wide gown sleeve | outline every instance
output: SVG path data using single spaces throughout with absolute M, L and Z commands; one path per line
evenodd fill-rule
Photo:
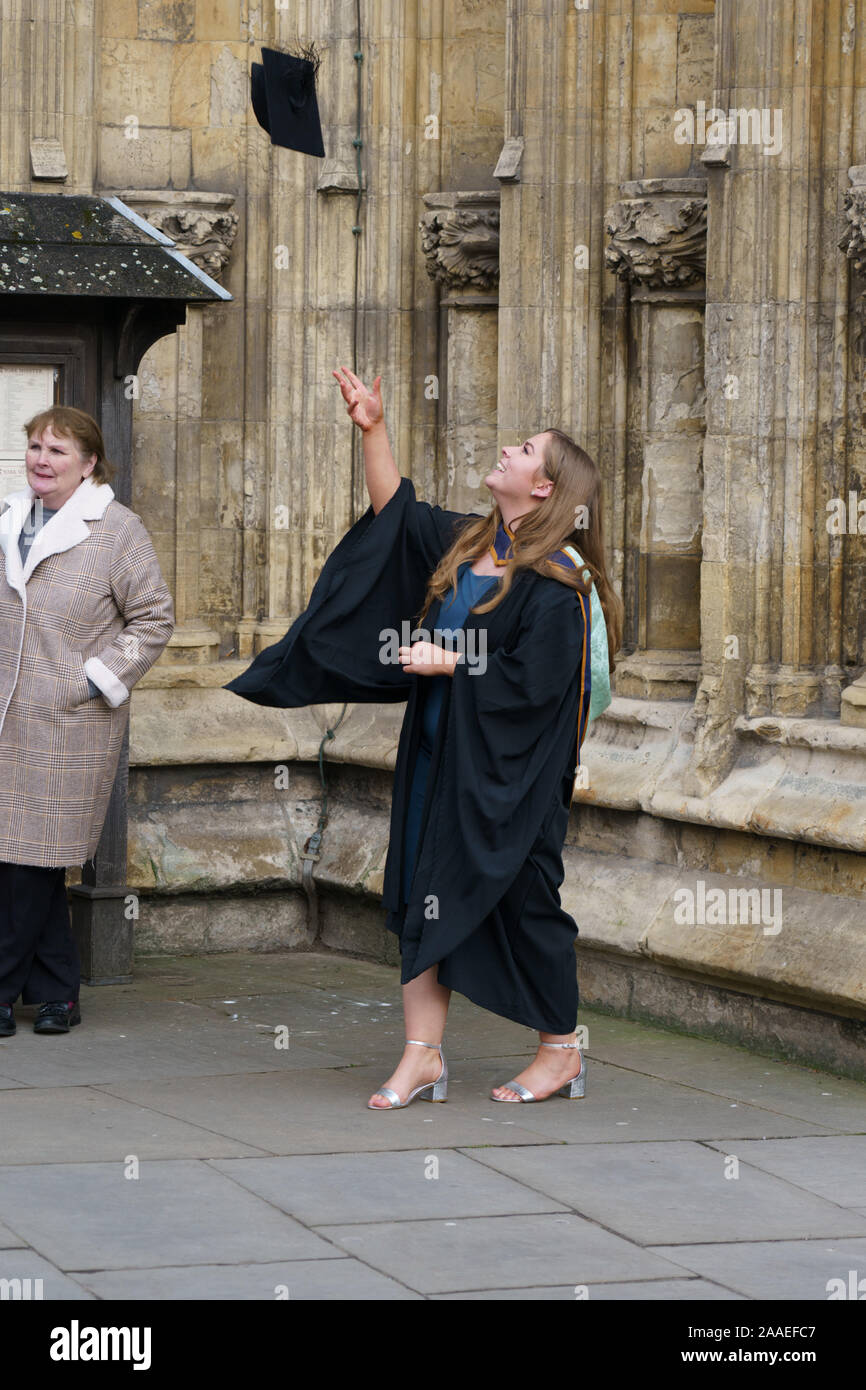
M 412 480 L 403 476 L 397 490 L 377 515 L 371 505 L 331 552 L 314 586 L 309 603 L 279 642 L 261 651 L 244 673 L 223 687 L 259 705 L 285 708 L 340 701 L 406 701 L 417 676 L 406 674 L 399 662 L 382 661 L 383 630 L 401 631 L 401 623 L 410 622 L 423 604 L 428 579 L 456 535 L 456 524 L 465 520 L 467 515 L 417 500 Z
M 415 953 L 410 979 L 451 951 L 475 929 L 509 889 L 561 799 L 565 776 L 573 774 L 578 741 L 587 724 L 590 697 L 589 600 L 564 586 L 538 583 L 524 609 L 513 643 L 488 655 L 486 671 L 472 675 L 470 666 L 458 663 L 453 676 L 447 728 L 440 764 L 432 835 L 426 835 L 401 940 L 404 958 Z

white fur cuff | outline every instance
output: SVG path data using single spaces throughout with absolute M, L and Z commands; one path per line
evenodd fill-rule
M 97 657 L 89 657 L 84 664 L 85 672 L 99 689 L 109 705 L 114 708 L 120 706 L 129 697 L 130 691 L 109 668 Z

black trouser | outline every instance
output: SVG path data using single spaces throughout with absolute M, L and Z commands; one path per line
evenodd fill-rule
M 20 994 L 23 1005 L 58 1000 L 73 1002 L 78 999 L 80 984 L 80 959 L 71 928 L 65 883 L 65 868 L 15 864 L 0 861 L 0 1004 L 13 1004 Z

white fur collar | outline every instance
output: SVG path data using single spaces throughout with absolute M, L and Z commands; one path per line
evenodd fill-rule
M 0 515 L 0 545 L 6 557 L 6 576 L 8 584 L 25 599 L 25 585 L 37 564 L 51 554 L 62 552 L 87 538 L 91 532 L 85 521 L 101 518 L 115 495 L 109 484 L 95 482 L 88 476 L 78 486 L 67 501 L 45 523 L 36 535 L 27 555 L 27 564 L 22 567 L 19 546 L 19 537 L 37 494 L 30 485 L 6 495 L 3 499 L 6 508 Z

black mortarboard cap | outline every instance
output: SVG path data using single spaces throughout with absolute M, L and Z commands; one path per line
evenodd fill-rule
M 272 143 L 318 157 L 325 156 L 315 88 L 315 75 L 319 64 L 312 48 L 313 59 L 266 48 L 262 49 L 263 64 L 253 63 L 251 71 L 251 97 L 254 113 L 259 124 L 270 135 Z

